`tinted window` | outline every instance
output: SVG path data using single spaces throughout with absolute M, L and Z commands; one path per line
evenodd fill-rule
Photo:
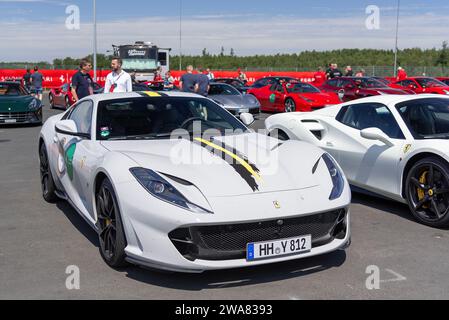
M 0 96 L 17 96 L 26 95 L 28 94 L 23 88 L 20 84 L 0 83 Z
M 319 93 L 320 91 L 315 87 L 309 84 L 305 83 L 290 83 L 286 85 L 288 93 Z
M 225 84 L 212 84 L 211 86 L 210 84 L 209 95 L 240 95 L 239 91 L 234 88 L 233 86 Z
M 404 136 L 400 128 L 390 110 L 385 105 L 377 103 L 366 103 L 364 104 L 358 104 L 346 106 L 342 108 L 337 116 L 337 120 L 342 123 L 353 128 L 360 130 L 373 127 L 381 130 L 391 138 L 398 139 L 404 139 Z
M 332 79 L 334 80 L 330 80 L 326 83 L 330 86 L 337 87 L 338 81 L 338 79 Z
M 404 102 L 397 105 L 396 107 L 404 120 L 415 139 L 443 138 L 448 140 L 449 136 L 449 99 L 439 98 L 432 98 L 428 99 L 420 99 Z
M 84 101 L 74 106 L 68 118 L 69 119 L 74 121 L 77 126 L 77 132 L 90 134 L 91 130 L 92 119 L 92 115 L 93 103 L 90 101 Z
M 137 139 L 145 139 L 168 138 L 174 130 L 183 129 L 192 134 L 196 134 L 201 133 L 209 129 L 216 129 L 225 134 L 227 130 L 247 130 L 237 119 L 221 107 L 208 99 L 199 98 L 166 97 L 150 98 L 143 97 L 141 98 L 132 98 L 108 100 L 100 102 L 98 107 L 97 124 L 97 139 L 101 140 L 114 139 L 122 139 L 126 140 Z M 200 128 L 201 132 L 197 132 Z

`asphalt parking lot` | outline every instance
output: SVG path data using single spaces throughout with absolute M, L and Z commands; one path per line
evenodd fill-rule
M 37 149 L 37 139 L 40 127 L 0 127 L 0 299 L 221 299 L 449 299 L 449 231 L 430 228 L 419 224 L 412 220 L 405 205 L 355 193 L 351 207 L 352 245 L 345 251 L 338 251 L 328 255 L 272 265 L 243 269 L 208 272 L 201 274 L 166 274 L 131 266 L 124 270 L 113 270 L 103 262 L 98 251 L 98 242 L 96 234 L 75 212 L 67 203 L 48 204 L 41 198 Z M 76 265 L 80 271 L 80 290 L 70 290 L 66 289 L 66 267 Z M 366 285 L 369 265 L 380 271 L 380 288 L 369 290 Z M 47 101 L 43 113 L 48 117 L 62 111 L 50 110 Z M 263 118 L 255 122 L 254 128 L 263 128 Z

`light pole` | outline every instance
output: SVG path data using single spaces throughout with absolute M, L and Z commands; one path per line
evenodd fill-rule
M 398 0 L 397 11 L 396 30 L 395 42 L 395 46 L 394 65 L 394 75 L 396 78 L 397 74 L 397 65 L 398 47 L 398 36 L 399 22 L 400 4 L 400 0 Z
M 180 6 L 179 23 L 179 71 L 183 70 L 182 69 L 182 0 L 180 0 Z
M 97 31 L 96 12 L 96 0 L 93 0 L 93 72 L 94 78 L 93 76 L 95 83 L 97 80 Z

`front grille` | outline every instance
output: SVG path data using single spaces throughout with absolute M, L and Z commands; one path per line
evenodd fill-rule
M 26 122 L 36 120 L 35 114 L 32 112 L 0 112 L 0 123 L 8 122 L 6 121 L 9 120 L 16 120 L 17 123 L 24 122 Z
M 312 237 L 312 246 L 315 247 L 326 244 L 332 241 L 337 234 L 332 233 L 337 229 L 336 226 L 344 220 L 346 211 L 343 209 L 301 217 L 272 220 L 248 223 L 223 225 L 201 226 L 195 226 L 175 230 L 169 234 L 172 241 L 181 253 L 187 258 L 193 260 L 197 258 L 208 260 L 215 260 L 238 259 L 246 257 L 246 246 L 248 243 L 265 241 L 295 237 L 310 234 Z

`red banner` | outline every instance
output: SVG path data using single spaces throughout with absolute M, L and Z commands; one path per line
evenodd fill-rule
M 44 88 L 52 88 L 61 86 L 63 84 L 71 82 L 71 79 L 76 70 L 38 70 L 43 74 L 44 78 L 43 84 Z M 314 72 L 250 72 L 245 72 L 248 80 L 248 84 L 251 84 L 258 79 L 267 76 L 287 76 L 297 78 L 304 82 L 314 82 Z M 20 69 L 0 69 L 0 81 L 13 80 L 20 80 L 27 71 Z M 238 71 L 213 71 L 215 78 L 238 78 Z M 97 81 L 100 85 L 104 85 L 107 74 L 111 72 L 108 70 L 102 70 L 97 72 Z M 171 71 L 172 75 L 175 79 L 175 84 L 180 80 L 181 75 L 185 73 L 184 71 Z M 92 72 L 90 76 L 94 76 Z

